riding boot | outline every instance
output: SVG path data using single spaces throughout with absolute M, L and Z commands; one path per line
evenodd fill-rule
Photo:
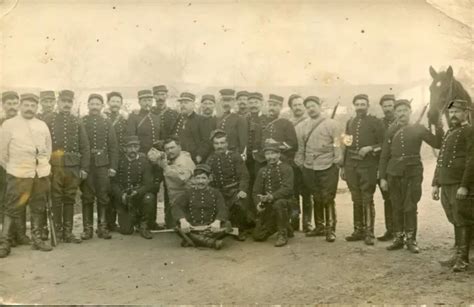
M 54 223 L 55 230 L 58 242 L 63 240 L 63 205 L 55 205 L 57 206 L 53 206 L 52 210 Z
M 142 237 L 146 239 L 152 239 L 153 237 L 151 233 L 148 229 L 148 225 L 147 221 L 141 221 L 140 225 L 139 232 Z
M 49 244 L 46 240 L 46 242 L 41 239 L 41 233 L 43 226 L 43 214 L 41 213 L 32 213 L 31 216 L 31 223 L 32 245 L 32 249 L 34 250 L 47 251 L 52 251 L 53 249 Z
M 332 204 L 326 206 L 325 210 L 326 224 L 326 241 L 329 242 L 334 242 L 336 238 L 335 230 L 336 226 L 336 217 L 335 206 Z
M 117 212 L 115 206 L 112 204 L 114 203 L 110 203 L 107 210 L 107 219 L 106 217 L 107 223 L 107 227 L 109 230 L 109 231 L 113 232 L 118 230 L 117 219 Z
M 10 242 L 9 238 L 11 231 L 11 227 L 13 224 L 13 219 L 9 216 L 4 214 L 3 219 L 2 233 L 0 236 L 0 258 L 4 258 L 8 256 L 10 253 L 10 247 L 11 242 Z
M 217 250 L 221 249 L 223 242 L 222 240 L 217 240 L 213 238 L 201 234 L 193 233 L 187 233 L 188 236 L 195 244 L 197 246 L 212 248 L 216 249 Z
M 43 241 L 47 241 L 49 237 L 48 220 L 47 216 L 47 212 L 45 209 L 45 212 L 41 214 L 42 218 L 42 224 L 43 226 L 41 230 L 41 238 Z
M 365 223 L 364 222 L 364 216 L 362 208 L 362 204 L 353 204 L 353 215 L 354 231 L 350 236 L 346 236 L 345 240 L 350 242 L 363 240 L 365 238 L 364 227 Z
M 364 241 L 366 245 L 374 245 L 374 237 L 375 239 L 374 232 L 375 211 L 374 204 L 372 203 L 370 204 L 366 204 L 365 207 L 364 214 L 365 212 L 366 230 L 365 237 Z
M 459 238 L 460 234 L 459 233 L 460 227 L 458 227 L 454 226 L 454 230 L 455 240 L 454 244 L 455 248 L 452 255 L 449 259 L 445 260 L 440 260 L 439 262 L 441 266 L 452 267 L 454 266 L 458 257 L 457 247 L 459 244 Z
M 78 244 L 82 242 L 83 241 L 79 238 L 75 237 L 73 233 L 74 211 L 74 205 L 72 204 L 64 204 L 63 209 L 63 222 L 64 220 L 63 226 L 64 224 L 63 233 L 63 239 L 64 243 L 74 243 Z
M 274 245 L 276 247 L 281 247 L 287 244 L 288 240 L 287 231 L 286 229 L 284 230 L 279 230 L 277 236 L 277 240 Z
M 303 232 L 305 232 L 306 233 L 311 231 L 312 230 L 312 226 L 311 222 L 312 218 L 312 212 L 311 201 L 310 199 L 306 200 L 303 196 L 302 224 Z M 309 202 L 309 205 L 306 203 Z
M 460 228 L 458 232 L 459 236 L 458 244 L 457 249 L 457 257 L 456 262 L 453 267 L 453 272 L 462 272 L 467 270 L 469 266 L 469 253 L 471 237 L 471 230 L 469 226 L 465 227 L 458 227 Z
M 405 242 L 404 234 L 401 232 L 395 232 L 394 235 L 394 239 L 391 245 L 389 245 L 386 249 L 390 251 L 395 250 L 403 249 Z
M 107 228 L 106 215 L 106 206 L 102 205 L 98 205 L 98 227 L 97 234 L 99 238 L 107 239 L 111 239 L 112 237 Z
M 411 232 L 407 232 L 407 240 L 406 242 L 407 248 L 410 252 L 415 253 L 419 253 L 419 248 L 416 241 L 415 232 L 413 231 Z
M 324 214 L 324 207 L 322 203 L 318 202 L 314 202 L 314 207 L 313 212 L 315 224 L 315 228 L 314 231 L 317 237 L 318 236 L 323 236 L 325 235 Z
M 93 238 L 93 204 L 89 204 L 83 203 L 82 206 L 82 212 L 83 232 L 81 235 L 81 239 L 84 240 L 88 240 Z
M 15 218 L 16 241 L 17 245 L 28 245 L 32 244 L 30 239 L 26 234 L 26 207 L 23 207 L 20 211 L 20 215 L 16 220 Z

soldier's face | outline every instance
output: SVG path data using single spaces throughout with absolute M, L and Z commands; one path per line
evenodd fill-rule
M 142 110 L 144 110 L 149 111 L 153 104 L 153 98 L 151 97 L 146 97 L 144 98 L 139 99 L 139 104 Z
M 307 101 L 306 104 L 306 110 L 309 116 L 313 118 L 314 118 L 318 117 L 321 113 L 321 109 L 320 105 L 313 101 Z
M 259 113 L 260 111 L 261 106 L 261 102 L 260 100 L 255 98 L 252 98 L 248 100 L 248 107 L 251 113 Z
M 247 111 L 248 101 L 248 97 L 246 96 L 239 96 L 238 100 L 237 101 L 238 107 L 240 112 L 245 112 Z
M 108 104 L 111 111 L 115 113 L 120 111 L 119 110 L 121 109 L 122 105 L 122 99 L 119 97 L 117 96 L 113 96 L 108 100 Z
M 201 102 L 201 110 L 204 115 L 208 116 L 212 116 L 215 108 L 215 104 L 214 101 L 207 99 L 205 99 L 205 100 Z
M 165 105 L 167 98 L 167 93 L 165 92 L 158 92 L 154 94 L 154 98 L 156 102 L 157 107 L 161 108 L 162 107 Z
M 395 115 L 398 122 L 402 124 L 408 124 L 410 120 L 411 110 L 408 106 L 404 105 L 399 105 L 395 110 Z
M 164 149 L 167 156 L 170 160 L 172 160 L 178 157 L 181 151 L 181 149 L 180 145 L 176 144 L 174 141 L 164 145 Z
M 392 100 L 386 100 L 382 102 L 382 109 L 385 115 L 385 116 L 390 117 L 394 115 L 394 101 Z
M 230 112 L 235 103 L 234 99 L 230 99 L 226 98 L 227 99 L 221 99 L 221 101 L 222 107 L 225 112 Z
M 14 99 L 7 99 L 3 102 L 2 106 L 4 111 L 7 116 L 8 117 L 12 117 L 17 115 L 19 106 L 19 100 L 16 98 L 12 98 Z
M 267 163 L 272 164 L 272 165 L 277 163 L 279 161 L 280 157 L 280 153 L 276 151 L 268 150 L 263 154 L 265 154 L 265 158 L 267 162 Z
M 226 152 L 228 148 L 228 144 L 227 139 L 224 135 L 223 137 L 216 137 L 213 139 L 213 143 L 214 149 L 216 153 L 224 153 Z
M 34 101 L 30 100 L 23 100 L 20 105 L 20 112 L 23 118 L 24 117 L 26 119 L 30 119 L 34 117 L 37 112 L 38 108 L 38 103 Z
M 274 118 L 278 117 L 281 111 L 282 107 L 283 106 L 279 103 L 275 102 L 269 102 L 268 105 L 268 112 L 270 116 Z
M 190 100 L 183 100 L 181 101 L 180 102 L 180 108 L 182 113 L 187 115 L 191 114 L 194 110 L 194 102 Z
M 100 99 L 96 98 L 93 98 L 88 101 L 88 105 L 89 113 L 95 115 L 100 114 L 101 111 L 103 107 L 103 103 Z
M 206 187 L 207 187 L 210 181 L 210 175 L 209 175 L 205 173 L 199 173 L 199 174 L 194 176 L 194 180 L 193 181 L 197 189 L 202 189 Z
M 354 101 L 354 106 L 355 110 L 358 115 L 362 115 L 367 114 L 369 106 L 369 104 L 367 100 L 363 99 L 358 99 Z
M 141 147 L 137 144 L 132 144 L 124 147 L 125 151 L 125 154 L 131 159 L 136 159 L 138 155 L 139 147 Z
M 58 104 L 58 108 L 59 112 L 65 113 L 67 114 L 71 113 L 72 108 L 73 104 L 73 101 L 68 99 L 59 99 Z
M 45 98 L 40 101 L 43 113 L 45 113 L 52 112 L 54 108 L 55 103 L 56 103 L 55 99 L 51 98 Z
M 455 126 L 459 125 L 463 122 L 467 120 L 468 112 L 465 110 L 459 108 L 453 107 L 452 107 L 448 109 L 449 119 L 449 121 L 451 126 Z
M 304 115 L 305 111 L 305 110 L 303 102 L 303 98 L 296 98 L 292 100 L 292 105 L 291 109 L 295 117 L 299 117 Z

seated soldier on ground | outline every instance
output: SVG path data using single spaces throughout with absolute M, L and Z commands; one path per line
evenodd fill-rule
M 222 225 L 228 219 L 228 213 L 223 196 L 218 190 L 209 186 L 211 170 L 209 166 L 205 164 L 199 164 L 194 171 L 194 185 L 178 197 L 172 208 L 173 217 L 178 224 L 177 231 L 184 241 L 180 244 L 184 247 L 189 246 L 198 246 L 219 249 L 223 246 L 223 238 L 226 234 Z
M 112 182 L 112 198 L 118 214 L 119 230 L 120 234 L 133 234 L 136 226 L 138 228 L 141 236 L 146 239 L 152 239 L 152 236 L 148 228 L 148 224 L 153 217 L 153 207 L 156 203 L 155 197 L 152 192 L 154 187 L 152 169 L 147 157 L 143 153 L 139 153 L 140 143 L 137 136 L 128 136 L 124 138 L 124 154 L 120 157 L 118 171 Z
M 276 232 L 279 232 L 275 246 L 278 247 L 286 245 L 288 240 L 289 218 L 288 210 L 292 204 L 293 186 L 294 177 L 292 167 L 284 162 L 280 161 L 280 144 L 269 138 L 265 143 L 264 150 L 265 157 L 267 164 L 259 170 L 253 188 L 253 195 L 254 203 L 257 204 L 257 218 L 256 225 L 253 236 L 255 241 L 264 241 Z

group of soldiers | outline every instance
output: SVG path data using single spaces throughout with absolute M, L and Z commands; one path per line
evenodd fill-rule
M 182 246 L 202 246 L 219 249 L 232 226 L 238 229 L 237 240 L 244 241 L 249 234 L 257 241 L 264 241 L 276 233 L 275 246 L 284 246 L 300 227 L 307 237 L 324 236 L 327 242 L 335 242 L 337 221 L 335 201 L 339 177 L 347 182 L 353 201 L 354 232 L 344 239 L 374 245 L 375 191 L 379 185 L 384 201 L 386 233 L 376 239 L 392 242 L 387 250 L 406 249 L 417 254 L 417 204 L 420 200 L 423 168 L 420 152 L 422 142 L 440 150 L 433 182 L 433 199 L 440 199 L 449 221 L 455 226 L 456 253 L 447 263 L 456 271 L 463 271 L 468 267 L 471 230 L 474 220 L 474 161 L 473 130 L 468 121 L 470 105 L 466 100 L 449 101 L 449 130 L 445 135 L 440 122 L 433 133 L 418 122 L 410 122 L 411 102 L 385 94 L 379 101 L 385 117 L 380 119 L 368 114 L 370 103 L 367 94 L 356 95 L 352 102 L 356 113 L 342 128 L 334 119 L 323 114 L 320 97 L 292 95 L 286 100 L 280 96 L 271 93 L 266 100 L 268 112 L 262 115 L 264 96 L 260 93 L 222 89 L 217 98 L 212 94 L 201 95 L 200 112 L 196 112 L 196 96 L 188 91 L 179 95 L 179 111 L 168 108 L 168 87 L 161 85 L 137 92 L 140 109 L 125 116 L 121 112 L 123 101 L 122 93 L 90 94 L 87 101 L 88 114 L 81 118 L 71 114 L 76 94 L 70 90 L 40 92 L 39 97 L 32 93 L 18 94 L 12 91 L 2 93 L 2 105 L 6 118 L 2 121 L 0 150 L 3 214 L 3 225 L 0 243 L 0 257 L 6 257 L 14 244 L 31 244 L 34 249 L 50 251 L 46 209 L 50 203 L 55 233 L 62 243 L 79 243 L 94 237 L 94 203 L 97 211 L 96 235 L 109 240 L 113 231 L 131 235 L 137 230 L 144 239 L 152 239 L 152 231 L 175 229 L 182 239 Z M 81 192 L 83 231 L 79 239 L 73 232 L 73 220 L 78 188 Z M 156 224 L 157 193 L 164 189 L 165 225 Z M 26 235 L 26 204 L 31 207 L 31 241 Z M 286 102 L 292 112 L 288 119 L 280 115 Z M 224 112 L 216 117 L 216 103 Z

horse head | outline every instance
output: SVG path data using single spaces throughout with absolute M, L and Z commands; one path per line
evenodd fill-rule
M 428 115 L 429 124 L 432 125 L 436 124 L 440 118 L 441 113 L 445 113 L 446 109 L 445 107 L 448 102 L 448 100 L 452 99 L 453 84 L 454 80 L 452 67 L 450 66 L 446 71 L 438 72 L 431 66 L 430 66 L 429 70 L 433 80 L 429 88 L 430 90 L 430 102 L 429 106 Z

